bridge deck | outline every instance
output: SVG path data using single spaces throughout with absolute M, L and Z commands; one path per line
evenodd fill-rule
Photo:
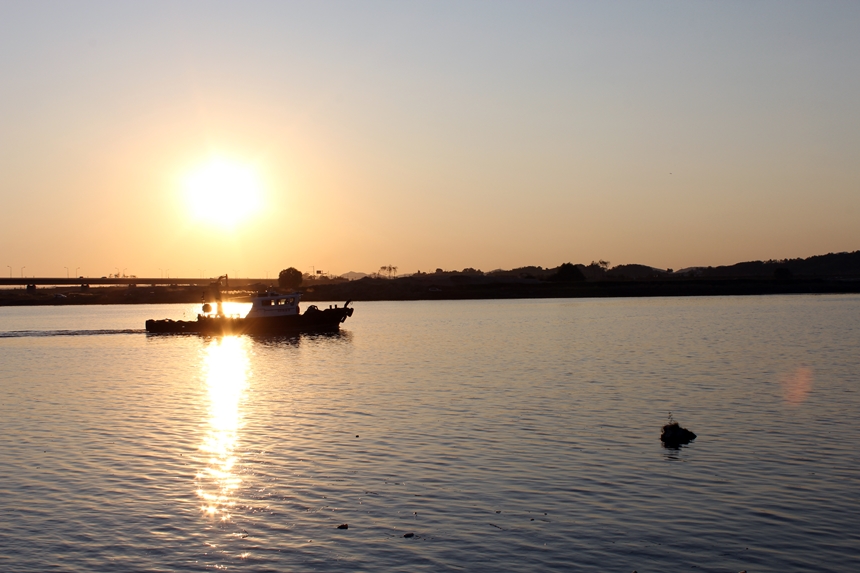
M 24 286 L 28 285 L 49 286 L 110 285 L 150 285 L 155 286 L 160 285 L 167 286 L 171 285 L 186 286 L 208 286 L 218 280 L 213 278 L 156 278 L 136 277 L 106 278 L 80 277 L 76 278 L 40 277 L 9 277 L 0 279 L 0 286 Z M 229 288 L 235 288 L 260 283 L 271 285 L 276 285 L 278 280 L 268 279 L 257 279 L 251 278 L 239 279 L 229 278 Z

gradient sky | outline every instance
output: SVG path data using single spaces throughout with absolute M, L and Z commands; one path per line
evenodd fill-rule
M 41 276 L 65 276 L 65 266 L 91 277 L 122 270 L 139 276 L 219 274 L 262 276 L 285 268 L 372 271 L 391 263 L 404 272 L 472 267 L 484 270 L 596 260 L 677 268 L 860 250 L 860 2 L 771 2 L 71 2 L 0 2 L 0 272 Z M 196 218 L 185 200 L 183 181 L 213 157 L 253 170 L 263 187 L 262 209 L 231 229 Z

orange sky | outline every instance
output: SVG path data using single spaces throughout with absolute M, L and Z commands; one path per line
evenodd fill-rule
M 0 4 L 0 271 L 20 276 L 63 276 L 67 270 L 94 277 L 120 271 L 139 276 L 221 274 L 272 276 L 284 267 L 371 272 L 390 263 L 403 271 L 474 268 L 486 270 L 595 260 L 678 268 L 860 249 L 860 34 L 860 4 L 712 3 L 282 3 L 57 3 Z M 187 201 L 187 181 L 213 160 L 254 174 L 261 207 L 230 224 L 219 224 L 253 203 L 253 189 L 236 188 L 220 208 L 230 216 L 207 218 Z

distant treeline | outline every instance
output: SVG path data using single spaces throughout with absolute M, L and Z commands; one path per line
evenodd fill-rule
M 743 262 L 728 266 L 708 267 L 700 267 L 687 270 L 688 274 L 705 277 L 761 277 L 776 276 L 777 278 L 802 277 L 837 278 L 860 278 L 860 251 L 853 252 L 833 253 L 805 258 Z
M 404 300 L 492 298 L 684 296 L 745 295 L 759 294 L 840 293 L 860 292 L 860 251 L 851 253 L 837 253 L 801 259 L 754 261 L 716 267 L 697 267 L 677 270 L 656 268 L 639 264 L 626 264 L 612 267 L 608 261 L 601 260 L 585 264 L 566 263 L 550 268 L 531 266 L 486 272 L 473 268 L 458 270 L 438 269 L 395 278 L 382 277 L 378 274 L 355 280 L 323 285 L 306 283 L 301 286 L 307 300 Z
M 471 278 L 484 277 L 575 281 L 664 279 L 675 278 L 679 279 L 700 277 L 707 278 L 790 278 L 794 277 L 815 278 L 860 278 L 860 251 L 812 256 L 808 258 L 742 262 L 727 266 L 707 267 L 692 267 L 678 270 L 657 268 L 640 264 L 624 264 L 611 267 L 608 261 L 594 261 L 589 264 L 564 263 L 558 267 L 546 268 L 539 266 L 529 266 L 506 270 L 499 269 L 487 272 L 472 268 L 466 268 L 460 271 L 437 269 L 431 273 L 419 272 L 410 276 L 425 279 L 462 276 Z
M 277 280 L 232 287 L 225 295 L 234 300 L 246 300 L 254 293 L 277 287 L 283 291 L 300 290 L 305 301 L 479 299 L 579 297 L 726 296 L 733 295 L 824 293 L 860 293 L 860 251 L 793 259 L 743 262 L 728 266 L 661 269 L 639 264 L 626 264 L 612 267 L 608 261 L 596 261 L 586 264 L 565 263 L 553 268 L 534 266 L 484 272 L 478 269 L 442 270 L 397 277 L 378 273 L 355 280 L 336 277 L 304 277 L 295 269 L 285 269 Z M 199 301 L 206 296 L 207 289 L 192 286 L 178 287 L 131 286 L 88 288 L 74 286 L 18 289 L 0 289 L 0 305 L 119 304 L 187 303 Z

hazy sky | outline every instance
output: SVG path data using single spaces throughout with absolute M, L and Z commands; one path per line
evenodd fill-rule
M 403 272 L 470 267 L 485 269 L 606 260 L 676 268 L 860 250 L 860 2 L 533 2 L 19 2 L 0 1 L 0 272 L 64 277 L 65 267 L 95 277 L 121 270 L 139 275 L 262 275 L 286 268 L 371 271 L 392 263 Z M 233 171 L 256 181 L 258 211 L 251 187 L 237 182 L 228 199 L 199 209 L 187 203 L 189 178 L 230 187 Z M 245 218 L 229 226 L 207 215 L 213 210 Z M 227 171 L 205 171 L 215 161 Z

